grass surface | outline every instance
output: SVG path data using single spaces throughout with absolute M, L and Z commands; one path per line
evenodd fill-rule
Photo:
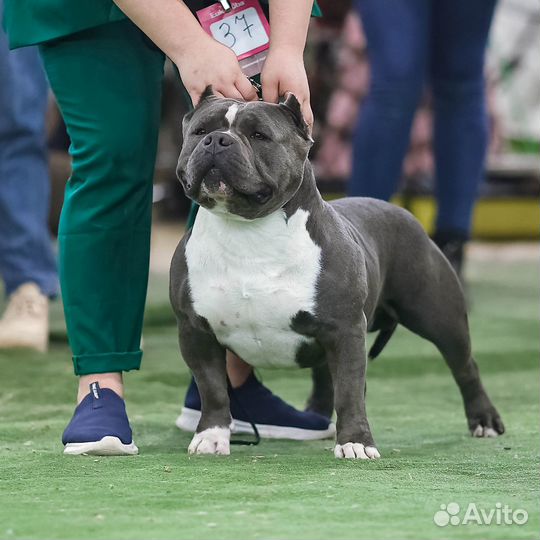
M 188 457 L 186 451 L 190 436 L 175 429 L 174 423 L 189 376 L 179 356 L 173 322 L 168 305 L 165 279 L 152 278 L 144 336 L 146 353 L 143 371 L 127 375 L 127 403 L 140 456 L 123 458 L 63 457 L 59 437 L 72 413 L 75 388 L 59 305 L 53 309 L 53 344 L 46 356 L 25 352 L 0 352 L 2 388 L 0 395 L 0 538 L 130 538 L 234 539 L 269 538 L 283 539 L 500 538 L 539 538 L 539 461 L 538 274 L 533 263 L 475 263 L 470 269 L 473 345 L 486 387 L 506 423 L 507 433 L 500 439 L 474 440 L 468 436 L 460 396 L 441 358 L 430 344 L 402 330 L 397 334 L 380 358 L 369 367 L 367 412 L 383 459 L 371 462 L 335 461 L 329 441 L 304 443 L 266 440 L 259 447 L 233 447 L 230 458 Z M 436 527 L 432 517 L 441 504 L 457 501 L 462 507 L 472 502 L 488 510 L 498 502 L 529 511 L 529 520 L 525 526 L 479 525 Z M 261 371 L 265 383 L 293 404 L 301 407 L 310 387 L 308 371 Z

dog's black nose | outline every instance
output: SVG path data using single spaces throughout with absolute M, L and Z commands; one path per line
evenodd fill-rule
M 203 140 L 203 146 L 205 150 L 210 152 L 214 154 L 221 152 L 235 143 L 235 139 L 230 135 L 226 133 L 221 133 L 220 132 L 208 134 Z

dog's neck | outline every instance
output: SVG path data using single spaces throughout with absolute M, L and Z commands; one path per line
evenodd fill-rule
M 288 218 L 295 213 L 298 209 L 302 209 L 311 213 L 315 210 L 319 210 L 325 204 L 316 185 L 313 169 L 309 160 L 306 159 L 302 181 L 299 188 L 293 197 L 285 204 L 283 208 Z

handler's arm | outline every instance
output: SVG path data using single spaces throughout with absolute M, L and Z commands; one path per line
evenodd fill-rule
M 212 84 L 215 92 L 231 98 L 252 100 L 257 98 L 255 90 L 243 74 L 234 53 L 205 33 L 194 16 L 181 0 L 155 0 L 151 3 L 146 0 L 114 0 L 118 6 L 178 67 L 183 82 L 195 105 L 206 86 Z
M 271 29 L 271 49 L 289 50 L 291 54 L 302 55 L 304 50 L 313 4 L 313 0 L 270 0 L 269 2 Z
M 309 87 L 303 61 L 303 54 L 314 0 L 269 0 L 271 34 L 269 54 L 261 75 L 264 100 L 277 103 L 278 97 L 288 92 L 294 93 L 302 106 L 302 111 L 305 119 L 310 126 L 314 120 L 310 105 Z

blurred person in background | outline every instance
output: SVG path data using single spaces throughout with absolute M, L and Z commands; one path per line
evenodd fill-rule
M 48 345 L 48 299 L 58 294 L 58 279 L 54 252 L 48 226 L 49 196 L 50 187 L 47 156 L 45 125 L 48 87 L 38 51 L 35 47 L 10 52 L 6 35 L 0 28 L 0 273 L 8 303 L 0 322 L 0 349 L 22 347 L 45 351 Z M 0 1 L 0 13 L 4 7 Z
M 353 145 L 353 167 L 348 194 L 387 200 L 395 193 L 401 174 L 404 157 L 407 151 L 413 118 L 427 81 L 431 88 L 434 116 L 435 194 L 438 205 L 434 239 L 461 278 L 464 246 L 470 235 L 472 215 L 479 186 L 483 178 L 488 139 L 488 123 L 486 110 L 484 80 L 484 56 L 496 0 L 355 0 L 366 38 L 371 71 L 370 90 L 360 110 Z

